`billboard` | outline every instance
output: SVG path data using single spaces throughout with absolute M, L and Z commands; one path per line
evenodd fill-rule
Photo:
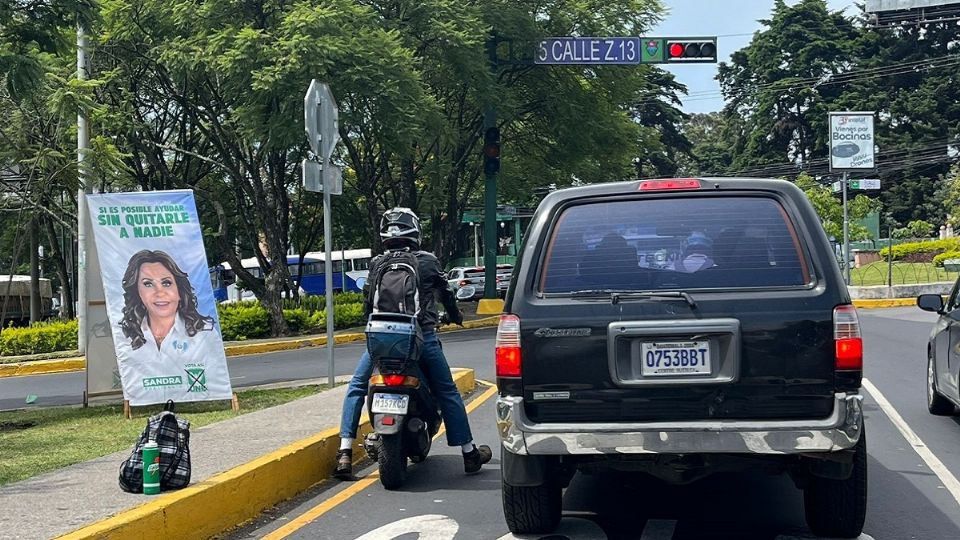
M 866 13 L 874 13 L 892 11 L 919 9 L 952 5 L 960 6 L 960 0 L 866 0 L 865 9 Z
M 830 112 L 829 120 L 830 171 L 846 171 L 871 170 L 875 168 L 875 151 L 874 112 Z
M 203 241 L 192 190 L 91 194 L 87 198 L 110 330 L 112 334 L 120 381 L 125 399 L 135 406 L 162 403 L 169 399 L 179 402 L 231 399 L 232 392 Z

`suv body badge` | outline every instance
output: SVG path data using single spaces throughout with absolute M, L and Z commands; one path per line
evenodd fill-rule
M 566 391 L 560 392 L 533 392 L 533 398 L 536 402 L 536 400 L 555 400 L 570 399 L 570 392 Z
M 592 331 L 591 328 L 571 328 L 563 329 L 541 328 L 534 332 L 534 336 L 542 338 L 567 337 L 583 337 L 590 336 Z

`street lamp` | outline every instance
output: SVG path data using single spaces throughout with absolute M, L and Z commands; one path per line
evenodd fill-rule
M 473 226 L 474 246 L 474 252 L 475 266 L 479 266 L 479 232 L 478 230 L 480 225 L 479 222 L 472 222 L 469 224 Z

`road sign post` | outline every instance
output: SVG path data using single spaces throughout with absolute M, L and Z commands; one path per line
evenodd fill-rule
M 831 172 L 842 172 L 843 224 L 843 252 L 846 284 L 850 286 L 851 281 L 849 233 L 849 218 L 847 198 L 849 172 L 875 170 L 875 154 L 876 150 L 874 128 L 875 112 L 830 112 L 829 117 L 829 128 L 830 168 Z
M 342 194 L 342 174 L 339 167 L 330 162 L 340 137 L 338 127 L 338 108 L 334 97 L 328 85 L 313 79 L 308 87 L 304 99 L 304 115 L 306 135 L 313 155 L 304 160 L 302 164 L 304 189 L 315 192 L 323 191 L 323 203 L 324 229 L 326 319 L 329 387 L 333 388 L 335 383 L 334 356 L 334 327 L 332 241 L 332 221 L 331 194 Z

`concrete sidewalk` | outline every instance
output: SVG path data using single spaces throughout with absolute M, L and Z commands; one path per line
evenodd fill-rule
M 341 386 L 286 404 L 250 413 L 191 431 L 192 482 L 187 488 L 154 496 L 124 493 L 118 486 L 119 465 L 130 453 L 126 450 L 0 488 L 0 539 L 31 539 L 63 537 L 72 539 L 101 538 L 206 538 L 229 529 L 260 514 L 262 510 L 289 498 L 330 477 L 339 443 L 338 427 L 342 402 L 347 386 Z M 475 389 L 474 370 L 454 369 L 454 379 L 463 395 Z M 359 440 L 370 430 L 365 414 L 361 421 Z M 355 450 L 355 458 L 361 459 L 364 452 Z M 350 377 L 339 377 L 344 383 Z

